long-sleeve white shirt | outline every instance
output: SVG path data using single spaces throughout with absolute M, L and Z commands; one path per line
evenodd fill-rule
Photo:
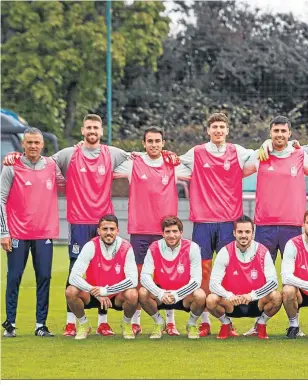
M 74 286 L 83 291 L 88 292 L 92 290 L 93 286 L 88 283 L 83 277 L 89 265 L 95 254 L 95 246 L 93 241 L 89 241 L 83 247 L 72 269 L 69 279 L 69 283 Z M 100 296 L 106 296 L 119 293 L 125 290 L 136 287 L 138 283 L 138 273 L 134 253 L 132 247 L 130 247 L 127 253 L 124 267 L 125 279 L 115 285 L 102 287 L 100 289 Z M 117 236 L 115 241 L 112 245 L 108 246 L 100 239 L 101 252 L 106 260 L 111 260 L 119 249 L 122 243 L 122 237 Z
M 189 254 L 190 262 L 190 280 L 188 284 L 176 290 L 170 291 L 175 296 L 175 303 L 181 300 L 185 297 L 190 294 L 201 286 L 202 272 L 200 248 L 196 243 L 192 242 L 191 245 Z M 141 273 L 141 284 L 156 297 L 161 301 L 166 290 L 158 287 L 153 280 L 153 275 L 155 268 L 153 258 L 150 249 L 148 249 Z M 177 257 L 181 247 L 181 242 L 176 248 L 172 249 L 168 247 L 164 239 L 158 241 L 160 251 L 163 257 L 168 261 L 173 261 Z
M 259 167 L 260 161 L 258 157 L 259 150 L 256 150 L 250 157 L 248 161 L 244 164 L 243 171 L 244 177 L 248 176 L 258 171 Z M 288 145 L 284 150 L 280 151 L 273 150 L 270 154 L 279 158 L 286 158 L 290 156 L 294 151 L 299 151 L 292 146 L 293 141 L 289 142 L 288 141 Z M 308 154 L 305 150 L 304 153 L 304 161 L 303 159 L 304 173 L 306 175 L 308 175 Z
M 297 249 L 294 244 L 292 240 L 289 240 L 286 245 L 285 248 L 282 263 L 282 268 L 281 272 L 282 278 L 282 283 L 285 285 L 290 285 L 304 290 L 308 290 L 308 281 L 305 281 L 299 278 L 294 275 L 295 267 L 295 263 L 297 255 Z M 305 248 L 308 254 L 308 237 L 302 234 L 303 239 Z
M 114 170 L 113 176 L 116 180 L 116 178 L 128 178 L 129 183 L 131 183 L 131 180 L 134 160 L 128 159 L 120 165 Z M 176 182 L 178 178 L 187 179 L 191 176 L 191 171 L 185 165 L 181 164 L 175 167 L 175 174 Z M 146 164 L 151 167 L 160 167 L 163 165 L 164 161 L 162 156 L 156 159 L 152 159 L 145 153 L 140 155 Z
M 226 272 L 226 269 L 229 264 L 230 257 L 227 248 L 223 247 L 218 253 L 215 260 L 210 279 L 210 288 L 211 292 L 228 300 L 231 296 L 239 294 L 227 291 L 222 285 L 222 282 Z M 267 251 L 264 261 L 264 274 L 267 282 L 257 290 L 254 290 L 249 293 L 244 293 L 251 295 L 253 301 L 264 297 L 274 290 L 278 287 L 278 281 L 275 267 L 269 251 Z M 236 255 L 239 260 L 244 263 L 251 262 L 256 254 L 259 243 L 252 240 L 252 243 L 243 254 L 240 249 L 236 247 Z
M 234 144 L 235 148 L 236 148 L 238 159 L 240 167 L 243 169 L 244 164 L 255 151 L 251 149 L 246 149 L 240 145 Z M 227 144 L 225 143 L 218 147 L 211 141 L 204 144 L 206 150 L 213 155 L 219 157 L 225 154 L 227 148 Z M 180 156 L 181 162 L 191 170 L 191 174 L 193 172 L 194 164 L 194 151 L 195 147 L 194 147 L 183 155 Z

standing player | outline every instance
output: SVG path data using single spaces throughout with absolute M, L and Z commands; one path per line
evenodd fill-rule
M 302 233 L 302 214 L 306 208 L 306 203 L 305 182 L 304 175 L 308 175 L 308 154 L 302 149 L 295 149 L 292 145 L 288 144 L 288 140 L 291 135 L 291 123 L 286 117 L 278 116 L 270 123 L 270 136 L 272 140 L 273 150 L 267 161 L 258 162 L 258 151 L 251 157 L 244 167 L 244 174 L 247 176 L 257 171 L 256 202 L 254 221 L 256 225 L 256 233 L 255 240 L 261 243 L 268 248 L 275 264 L 278 250 L 283 258 L 285 246 L 288 240 Z M 254 335 L 256 332 L 253 327 L 244 335 Z
M 144 132 L 143 145 L 147 153 L 137 157 L 133 160 L 129 160 L 120 165 L 115 171 L 114 178 L 128 177 L 129 183 L 128 222 L 128 232 L 130 235 L 130 241 L 133 247 L 136 259 L 139 275 L 141 271 L 145 256 L 149 247 L 153 242 L 162 238 L 161 222 L 164 217 L 168 215 L 177 215 L 178 207 L 178 195 L 176 185 L 176 180 L 179 175 L 183 176 L 191 174 L 189 170 L 181 164 L 174 168 L 174 164 L 164 161 L 163 147 L 165 143 L 162 130 L 156 127 L 151 127 Z M 179 335 L 175 325 L 174 314 L 174 310 L 167 310 L 167 325 L 166 332 L 170 335 Z M 133 318 L 133 329 L 136 334 L 141 333 L 140 320 L 140 315 L 141 311 L 140 306 Z
M 16 337 L 16 317 L 19 289 L 22 277 L 28 259 L 30 248 L 36 277 L 37 288 L 36 293 L 37 298 L 35 335 L 42 337 L 54 337 L 46 325 L 49 303 L 49 296 L 53 251 L 53 239 L 58 238 L 59 228 L 57 186 L 63 191 L 65 190 L 65 180 L 55 163 L 51 160 L 41 156 L 44 143 L 41 131 L 35 128 L 29 128 L 24 133 L 24 138 L 22 144 L 25 152 L 16 162 L 13 166 L 4 166 L 1 175 L 1 246 L 7 252 L 8 264 L 6 295 L 6 307 L 7 319 L 3 324 L 5 337 Z
M 278 285 L 276 270 L 269 251 L 260 243 L 253 241 L 254 227 L 252 220 L 248 217 L 244 215 L 235 221 L 234 226 L 234 236 L 237 239 L 221 249 L 216 256 L 210 281 L 210 289 L 212 293 L 207 298 L 207 307 L 212 315 L 221 321 L 222 325 L 217 338 L 224 339 L 235 335 L 230 317 L 238 318 L 245 317 L 258 317 L 255 327 L 258 338 L 267 339 L 266 325 L 267 321 L 279 311 L 282 303 L 281 293 L 277 291 Z
M 234 240 L 233 229 L 233 221 L 242 215 L 243 211 L 242 204 L 242 171 L 244 164 L 254 152 L 237 145 L 226 143 L 226 138 L 229 132 L 229 125 L 227 116 L 222 113 L 213 113 L 207 121 L 207 132 L 211 141 L 194 147 L 180 158 L 183 164 L 187 166 L 192 172 L 190 188 L 190 219 L 193 223 L 193 229 L 192 240 L 200 246 L 202 259 L 202 288 L 208 295 L 209 291 L 209 279 L 212 267 L 212 260 L 214 252 L 218 252 L 224 246 Z M 206 310 L 201 317 L 202 322 L 199 329 L 201 338 L 210 334 L 210 325 L 209 314 Z
M 90 326 L 84 311 L 85 308 L 114 308 L 115 310 L 124 311 L 124 316 L 121 326 L 124 339 L 134 339 L 135 335 L 132 330 L 131 319 L 137 307 L 138 301 L 138 293 L 136 288 L 138 281 L 138 274 L 133 251 L 131 245 L 119 236 L 118 221 L 117 217 L 113 215 L 104 215 L 99 221 L 97 232 L 98 236 L 94 238 L 84 246 L 71 272 L 69 279 L 70 286 L 67 287 L 66 294 L 67 301 L 72 311 L 78 319 L 79 323 L 78 332 L 75 339 L 85 339 L 91 330 Z
M 308 211 L 306 211 L 304 215 L 304 233 L 293 238 L 288 241 L 285 247 L 284 256 L 282 263 L 282 270 L 283 296 L 283 304 L 289 320 L 289 327 L 287 331 L 286 337 L 290 339 L 296 338 L 300 332 L 298 318 L 298 312 L 301 307 L 308 307 Z
M 155 324 L 150 339 L 160 339 L 165 328 L 165 322 L 158 310 L 163 309 L 176 309 L 190 312 L 190 316 L 186 327 L 188 334 L 188 338 L 194 339 L 199 338 L 199 334 L 196 324 L 197 320 L 203 311 L 205 306 L 206 296 L 204 292 L 200 287 L 201 281 L 201 257 L 198 245 L 191 241 L 182 238 L 183 228 L 182 222 L 176 216 L 167 216 L 162 222 L 163 239 L 154 242 L 149 246 L 142 270 L 141 275 L 141 282 L 142 286 L 139 291 L 139 301 L 146 312 L 151 316 Z

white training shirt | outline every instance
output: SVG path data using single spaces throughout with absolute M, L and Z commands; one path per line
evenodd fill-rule
M 128 159 L 116 168 L 113 174 L 114 178 L 128 178 L 130 184 L 131 182 L 132 173 L 133 167 L 133 159 Z M 162 156 L 156 159 L 151 159 L 146 152 L 140 155 L 146 164 L 151 167 L 160 167 L 163 165 L 164 161 Z M 190 177 L 191 173 L 190 169 L 182 164 L 175 167 L 175 176 L 176 180 L 181 177 L 181 178 L 185 179 Z
M 176 290 L 169 291 L 174 295 L 176 303 L 184 298 L 200 287 L 202 278 L 201 255 L 199 246 L 195 242 L 191 242 L 190 253 L 189 251 L 191 275 L 190 280 L 188 284 Z M 162 297 L 164 296 L 165 290 L 157 286 L 153 280 L 154 266 L 154 261 L 150 249 L 148 249 L 141 273 L 141 283 L 147 290 L 161 301 Z M 176 248 L 172 249 L 168 247 L 164 239 L 158 241 L 160 251 L 163 257 L 168 261 L 173 261 L 177 257 L 181 247 L 181 242 Z
M 83 277 L 84 276 L 89 265 L 95 254 L 95 246 L 93 241 L 89 241 L 84 245 L 72 269 L 69 279 L 70 284 L 85 292 L 90 292 L 93 286 L 87 283 Z M 137 287 L 138 283 L 138 273 L 134 253 L 132 247 L 130 247 L 127 253 L 124 267 L 125 279 L 115 285 L 102 287 L 100 289 L 100 296 L 106 296 L 119 293 L 125 290 L 132 288 Z M 111 260 L 119 249 L 123 241 L 121 237 L 117 236 L 113 244 L 108 246 L 100 239 L 101 252 L 107 260 Z
M 282 283 L 285 285 L 290 285 L 304 290 L 308 290 L 308 281 L 305 281 L 295 276 L 294 277 L 295 266 L 295 262 L 297 254 L 297 249 L 294 244 L 292 240 L 289 240 L 286 245 L 285 248 L 282 263 L 282 268 L 281 272 L 282 278 Z M 305 248 L 308 253 L 308 236 L 305 236 L 305 234 L 301 234 L 303 239 Z
M 246 149 L 240 145 L 234 144 L 235 148 L 236 148 L 239 164 L 242 170 L 244 164 L 255 151 L 251 149 Z M 217 147 L 214 143 L 210 141 L 204 144 L 206 150 L 211 154 L 218 157 L 222 156 L 225 154 L 227 146 L 227 142 Z M 194 147 L 183 155 L 180 156 L 181 162 L 186 166 L 191 170 L 191 174 L 193 172 L 194 162 L 194 151 L 195 147 Z
M 226 272 L 226 269 L 229 264 L 229 254 L 227 248 L 223 247 L 217 254 L 212 271 L 210 279 L 210 291 L 215 294 L 228 300 L 232 296 L 237 294 L 228 291 L 221 285 Z M 279 286 L 275 267 L 269 251 L 267 251 L 264 261 L 264 272 L 266 280 L 266 284 L 257 290 L 246 293 L 251 295 L 253 301 L 257 300 L 267 295 Z M 254 240 L 244 253 L 240 249 L 236 247 L 236 255 L 239 260 L 244 263 L 250 262 L 256 254 L 259 243 Z

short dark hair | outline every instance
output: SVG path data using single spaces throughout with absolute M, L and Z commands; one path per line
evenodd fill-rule
M 118 219 L 115 215 L 111 214 L 108 214 L 104 215 L 104 216 L 100 218 L 98 225 L 99 228 L 101 224 L 104 221 L 112 222 L 116 223 L 117 228 L 118 226 Z
M 234 223 L 234 230 L 236 230 L 237 224 L 240 223 L 249 223 L 247 222 L 251 223 L 252 228 L 254 231 L 254 225 L 253 221 L 250 217 L 246 215 L 242 215 L 242 216 L 235 220 Z
M 210 127 L 212 123 L 219 121 L 225 122 L 228 127 L 228 125 L 229 123 L 227 115 L 221 112 L 217 112 L 210 115 L 207 121 L 207 127 Z
M 146 141 L 146 137 L 147 133 L 157 133 L 161 134 L 162 138 L 163 141 L 164 139 L 164 134 L 163 130 L 159 127 L 155 126 L 152 126 L 150 127 L 144 131 L 143 140 Z
M 83 120 L 83 123 L 87 120 L 99 121 L 102 125 L 102 120 L 100 116 L 96 114 L 89 114 L 85 115 L 85 116 Z
M 273 127 L 271 126 L 282 124 L 282 125 L 286 125 L 287 124 L 289 129 L 291 129 L 291 123 L 290 121 L 287 117 L 283 116 L 279 116 L 281 115 L 277 116 L 271 121 L 270 125 L 270 129 Z
M 163 218 L 162 223 L 162 231 L 164 231 L 166 227 L 171 227 L 169 226 L 177 225 L 179 230 L 182 231 L 183 231 L 183 224 L 181 220 L 178 217 L 174 216 L 167 216 Z
M 304 224 L 308 216 L 308 209 L 304 214 Z

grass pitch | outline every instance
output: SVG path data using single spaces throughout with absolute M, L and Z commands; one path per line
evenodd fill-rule
M 64 291 L 68 268 L 67 248 L 63 246 L 54 248 L 54 257 L 49 314 L 47 326 L 57 337 L 44 339 L 34 336 L 35 316 L 35 277 L 30 257 L 21 284 L 17 320 L 17 338 L 7 339 L 1 338 L 1 379 L 8 379 L 308 379 L 308 308 L 301 309 L 300 324 L 307 337 L 287 341 L 284 336 L 288 323 L 286 315 L 283 309 L 268 323 L 268 333 L 271 339 L 267 341 L 243 337 L 221 341 L 215 339 L 220 325 L 212 316 L 212 335 L 198 340 L 187 340 L 185 328 L 187 314 L 176 310 L 176 321 L 181 337 L 163 336 L 162 340 L 148 340 L 152 327 L 152 319 L 142 312 L 143 334 L 134 340 L 123 340 L 120 333 L 120 322 L 122 314 L 112 310 L 108 312 L 108 321 L 116 333 L 115 337 L 104 338 L 94 334 L 97 323 L 97 313 L 95 309 L 86 312 L 94 330 L 87 340 L 77 341 L 71 338 L 61 337 L 66 318 Z M 2 253 L 2 295 L 1 321 L 5 319 L 6 254 Z M 253 319 L 234 319 L 234 323 L 239 333 L 247 331 L 253 324 Z M 280 275 L 280 258 L 276 264 Z

